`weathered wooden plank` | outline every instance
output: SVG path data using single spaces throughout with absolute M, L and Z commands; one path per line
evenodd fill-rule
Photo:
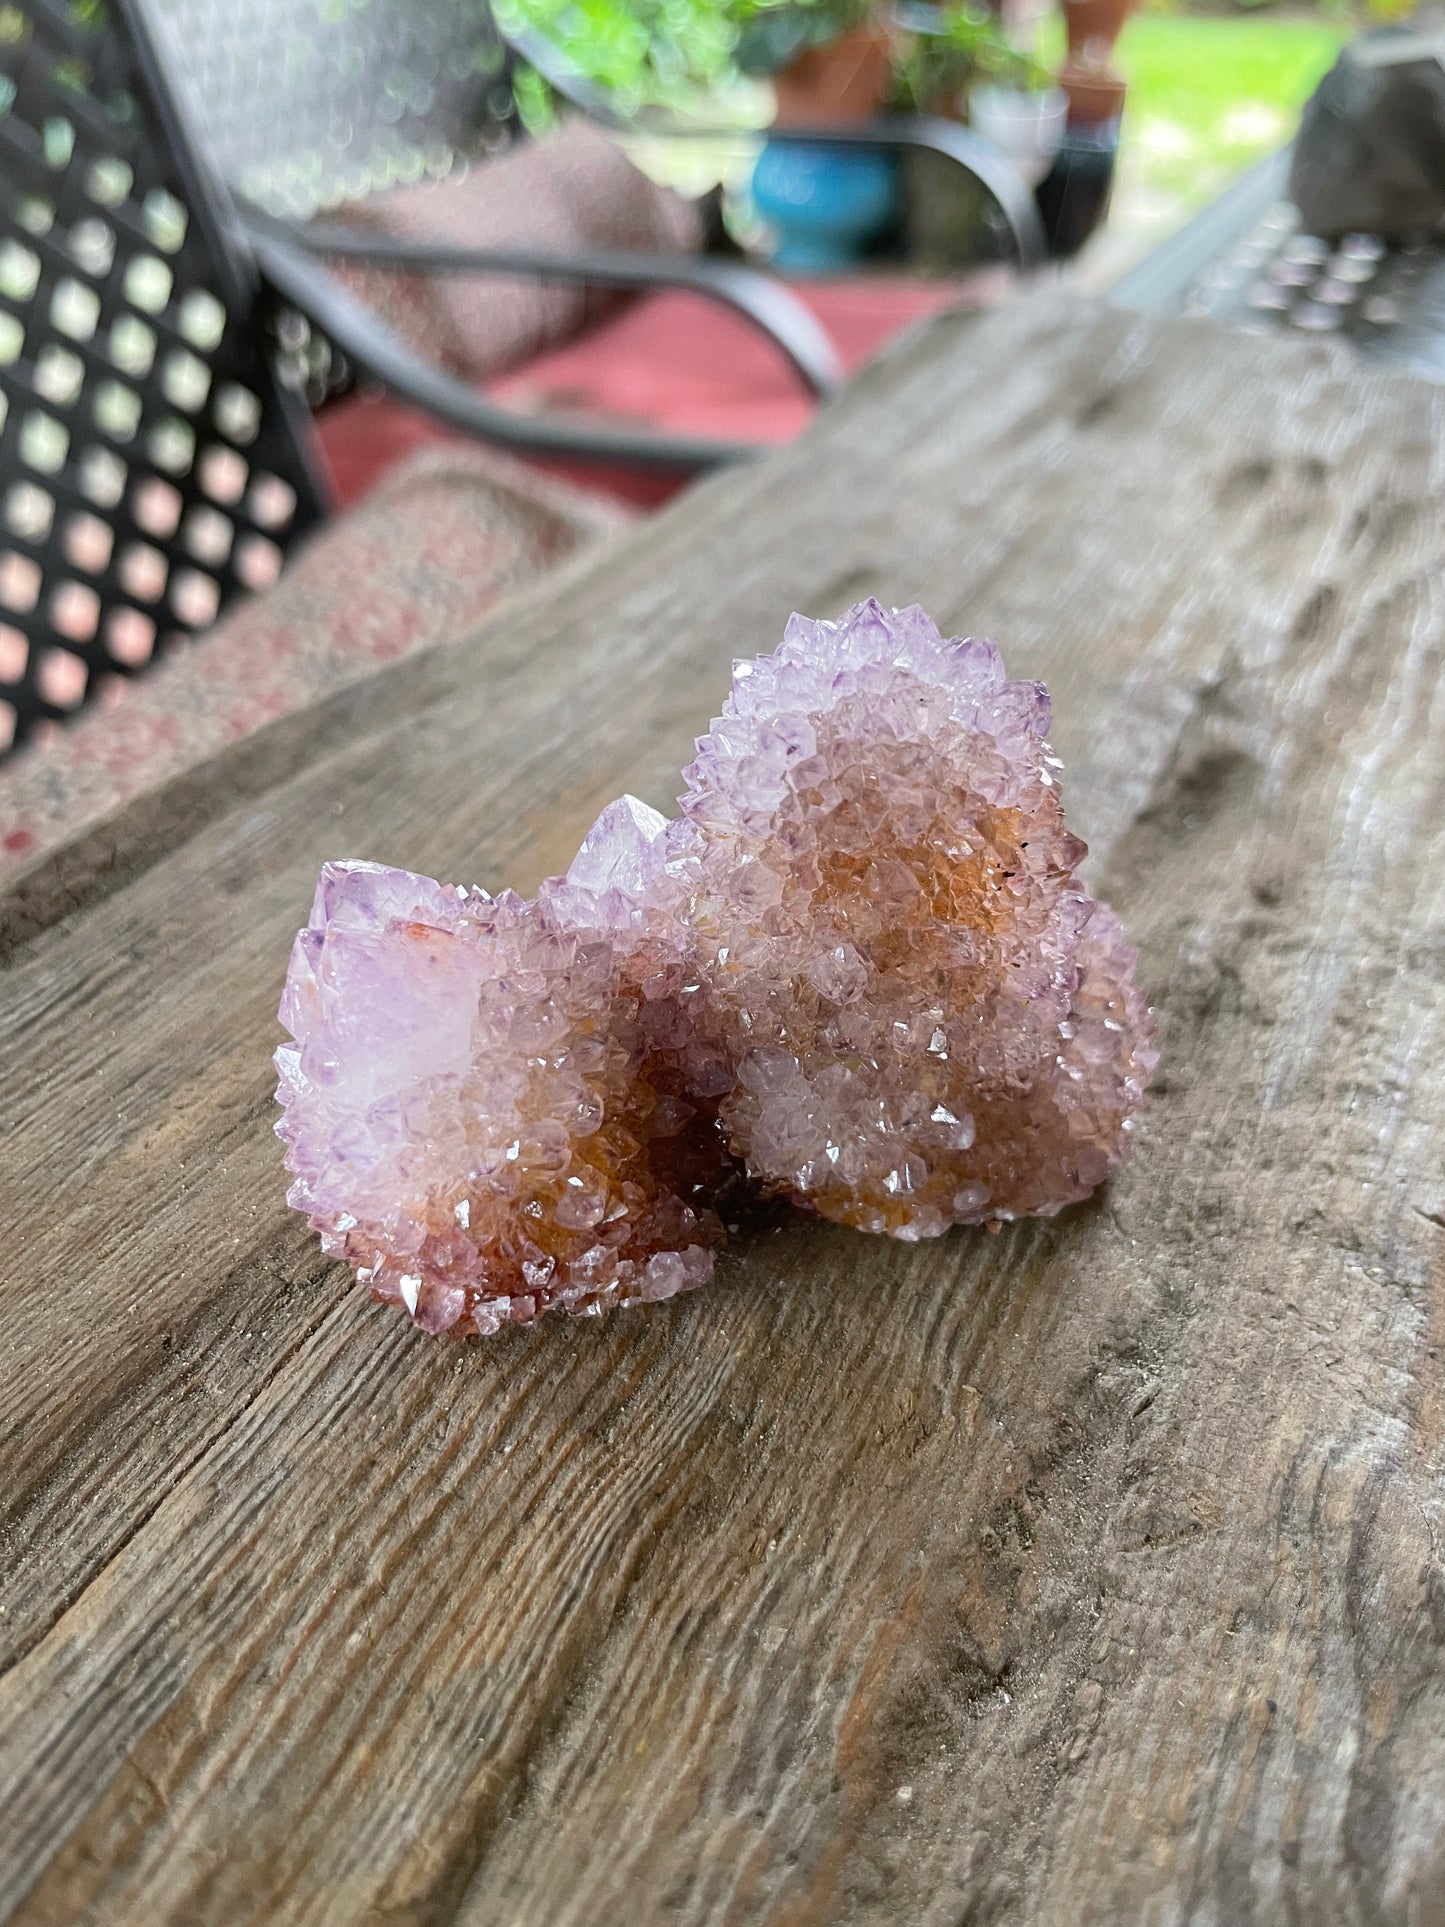
M 1443 396 L 1308 348 L 1046 303 L 932 331 L 857 386 L 795 450 L 709 489 L 448 652 L 392 671 L 305 732 L 270 737 L 33 875 L 11 901 L 0 1062 L 6 1227 L 0 1372 L 5 1638 L 13 1664 L 0 1682 L 0 1896 L 15 1921 L 777 1922 L 1444 1919 L 1445 1464 L 1441 1009 Z M 625 785 L 661 804 L 736 651 L 764 646 L 792 605 L 823 613 L 870 589 L 1002 639 L 1012 667 L 1050 679 L 1073 816 L 1144 947 L 1163 1018 L 1166 1069 L 1135 1162 L 1105 1198 L 1056 1222 L 907 1249 L 782 1217 L 752 1227 L 715 1290 L 662 1310 L 449 1349 L 418 1337 L 344 1287 L 282 1210 L 265 1060 L 285 950 L 319 858 L 343 850 L 523 888 L 565 860 L 595 806 Z

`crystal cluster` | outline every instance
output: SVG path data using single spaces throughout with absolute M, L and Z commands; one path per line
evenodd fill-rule
M 862 1229 L 921 1239 L 954 1225 L 1052 1213 L 1087 1195 L 1120 1160 L 1154 1062 L 1147 1011 L 1117 917 L 1075 880 L 1084 846 L 1065 829 L 1043 685 L 1007 680 L 993 644 L 943 639 L 920 608 L 889 612 L 869 601 L 833 624 L 794 617 L 776 654 L 735 665 L 733 692 L 686 774 L 681 817 L 671 822 L 628 797 L 603 812 L 566 875 L 544 883 L 535 901 L 465 891 L 367 863 L 328 864 L 294 954 L 280 1016 L 295 1041 L 276 1053 L 294 1203 L 380 1297 L 403 1304 L 427 1330 L 488 1331 L 556 1304 L 576 1313 L 665 1297 L 705 1281 L 722 1237 L 718 1198 L 743 1181 Z
M 707 1280 L 722 1231 L 712 1204 L 726 1163 L 715 1112 L 731 1079 L 690 1033 L 686 950 L 676 921 L 641 901 L 665 819 L 626 798 L 605 813 L 569 872 L 528 904 L 509 891 L 494 898 L 364 862 L 325 865 L 308 927 L 297 936 L 280 1015 L 296 1042 L 277 1050 L 282 1135 L 296 1178 L 287 1198 L 310 1217 L 329 1253 L 346 1258 L 380 1299 L 402 1304 L 427 1331 L 488 1332 L 557 1304 L 574 1312 L 663 1298 Z
M 864 605 L 835 625 L 793 618 L 775 655 L 738 667 L 731 698 L 688 772 L 683 816 L 693 831 L 689 913 L 711 1028 L 738 1080 L 722 1111 L 730 1144 L 756 1180 L 855 1227 L 917 1239 L 951 1225 L 1054 1212 L 1090 1193 L 1118 1160 L 1153 1063 L 1145 1005 L 1117 917 L 1074 880 L 1085 846 L 1065 829 L 1043 684 L 1008 680 L 992 643 L 943 640 L 923 612 Z

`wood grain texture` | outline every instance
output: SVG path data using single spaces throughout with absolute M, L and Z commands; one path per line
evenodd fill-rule
M 1445 1923 L 1445 1091 L 1438 1074 L 1445 1001 L 1445 393 L 1300 345 L 1050 301 L 937 324 L 874 368 L 790 451 L 697 491 L 656 522 L 511 605 L 477 633 L 225 756 L 27 874 L 4 902 L 0 1012 L 0 1606 L 0 1915 L 28 1927 L 267 1922 L 556 1927 L 619 1923 L 1332 1923 Z M 825 615 L 868 591 L 1002 641 L 1011 670 L 1051 682 L 1072 822 L 1144 950 L 1166 1056 L 1134 1162 L 1103 1197 L 1054 1221 L 905 1248 L 777 1213 L 751 1225 L 712 1289 L 667 1307 L 448 1347 L 366 1302 L 284 1211 L 267 1061 L 287 947 L 323 857 L 359 853 L 462 880 L 527 887 L 566 861 L 596 807 L 625 786 L 664 806 L 735 654 L 769 646 L 791 607 Z

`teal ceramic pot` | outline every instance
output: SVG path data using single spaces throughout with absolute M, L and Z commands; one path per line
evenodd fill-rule
M 898 162 L 894 153 L 826 144 L 769 141 L 760 154 L 752 179 L 752 197 L 758 212 L 780 237 L 773 264 L 786 272 L 821 273 L 848 269 L 897 216 L 899 204 Z

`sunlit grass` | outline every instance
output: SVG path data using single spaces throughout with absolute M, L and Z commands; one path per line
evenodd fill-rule
M 1261 17 L 1234 19 L 1140 14 L 1128 23 L 1117 50 L 1117 67 L 1130 84 L 1125 137 L 1147 192 L 1194 205 L 1218 193 L 1229 177 L 1289 139 L 1296 127 L 1301 107 L 1337 55 L 1347 31 L 1333 22 Z
M 1327 19 L 1199 17 L 1153 12 L 1136 15 L 1124 29 L 1115 62 L 1129 84 L 1119 164 L 1108 221 L 1079 263 L 1084 285 L 1106 285 L 1219 194 L 1245 168 L 1291 139 L 1305 102 L 1349 35 L 1348 25 Z

